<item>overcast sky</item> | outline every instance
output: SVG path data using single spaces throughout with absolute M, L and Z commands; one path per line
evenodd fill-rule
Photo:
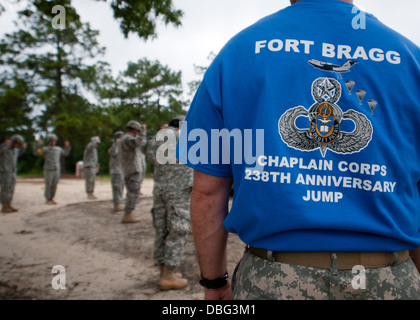
M 92 28 L 100 31 L 100 44 L 106 47 L 106 54 L 104 59 L 111 64 L 114 74 L 125 69 L 128 62 L 137 60 L 146 57 L 151 60 L 159 60 L 163 65 L 167 65 L 174 71 L 182 71 L 184 84 L 199 78 L 194 72 L 194 64 L 204 66 L 208 64 L 207 58 L 210 52 L 217 53 L 227 41 L 239 31 L 263 17 L 279 10 L 289 5 L 289 0 L 174 0 L 174 7 L 183 11 L 182 26 L 178 28 L 160 25 L 158 29 L 158 38 L 154 40 L 144 41 L 133 35 L 128 39 L 124 39 L 117 22 L 113 19 L 112 12 L 108 4 L 90 0 L 73 0 L 73 4 L 81 16 L 83 22 L 90 22 Z M 407 37 L 420 46 L 420 0 L 355 0 L 354 3 L 366 11 L 375 15 L 378 19 Z M 0 27 L 2 32 L 7 32 L 13 15 L 9 14 L 0 15 Z

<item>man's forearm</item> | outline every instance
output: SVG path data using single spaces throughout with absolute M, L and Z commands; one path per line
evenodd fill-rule
M 202 276 L 208 279 L 215 279 L 223 275 L 227 269 L 226 251 L 227 241 L 227 233 L 222 224 L 223 220 L 220 216 L 221 212 L 215 212 L 219 209 L 210 204 L 210 199 L 204 195 L 198 193 L 193 191 L 191 197 L 191 220 L 195 243 Z M 219 218 L 215 219 L 216 214 Z
M 191 220 L 195 243 L 202 276 L 210 280 L 223 276 L 227 269 L 227 262 L 226 253 L 228 233 L 223 226 L 223 221 L 228 212 L 228 207 L 229 193 L 231 182 L 231 178 L 219 178 L 207 176 L 196 172 L 194 178 L 194 185 L 191 197 Z M 212 185 L 216 180 L 217 188 L 207 187 Z M 211 180 L 206 182 L 207 178 Z

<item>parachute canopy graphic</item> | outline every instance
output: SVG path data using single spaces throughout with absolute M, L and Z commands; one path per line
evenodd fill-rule
M 376 100 L 371 99 L 371 100 L 368 101 L 369 106 L 371 110 L 371 113 L 373 116 L 374 112 L 374 111 L 378 103 Z
M 360 102 L 360 105 L 362 105 L 362 102 L 364 98 L 366 95 L 366 91 L 362 90 L 358 90 L 356 93 L 358 98 L 359 98 Z
M 351 95 L 353 89 L 356 83 L 354 82 L 356 81 L 350 80 L 345 82 L 346 86 L 349 91 L 349 95 Z

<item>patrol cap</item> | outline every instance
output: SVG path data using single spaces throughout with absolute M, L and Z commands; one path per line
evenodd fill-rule
M 91 142 L 95 142 L 99 144 L 100 142 L 101 144 L 101 141 L 99 137 L 97 135 L 96 137 L 92 137 L 91 140 Z
M 57 141 L 58 139 L 57 135 L 53 134 L 49 134 L 48 137 L 48 141 L 54 140 Z
M 168 125 L 169 126 L 177 128 L 181 127 L 180 126 L 180 122 L 183 122 L 185 120 L 185 116 L 181 115 L 180 115 L 176 117 L 171 120 Z
M 139 122 L 132 120 L 127 123 L 127 129 L 130 130 L 134 130 L 140 132 L 141 130 L 141 124 Z
M 118 131 L 114 133 L 114 139 L 118 139 L 122 137 L 124 134 L 124 132 L 120 131 Z
M 23 137 L 21 135 L 15 134 L 17 135 L 13 135 L 10 139 L 13 143 L 18 143 L 20 146 L 25 142 Z

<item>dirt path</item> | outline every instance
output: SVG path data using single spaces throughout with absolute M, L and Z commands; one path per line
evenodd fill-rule
M 145 180 L 142 186 L 142 199 L 135 212 L 142 220 L 140 224 L 124 225 L 120 223 L 122 213 L 116 215 L 112 214 L 111 189 L 109 181 L 97 179 L 95 193 L 99 200 L 88 201 L 84 192 L 84 179 L 60 179 L 56 199 L 58 206 L 45 206 L 43 195 L 44 184 L 42 178 L 33 179 L 18 179 L 13 204 L 21 211 L 13 214 L 0 214 L 0 299 L 77 300 L 203 300 L 202 288 L 198 285 L 199 271 L 191 235 L 188 242 L 180 270 L 189 280 L 188 288 L 176 291 L 161 291 L 158 286 L 159 272 L 153 264 L 153 248 L 154 232 L 151 216 L 153 180 L 149 178 Z M 229 269 L 230 275 L 243 253 L 243 244 L 232 234 L 229 240 Z M 52 281 L 55 276 L 52 272 L 53 266 L 63 266 L 65 270 L 66 290 L 53 289 Z

